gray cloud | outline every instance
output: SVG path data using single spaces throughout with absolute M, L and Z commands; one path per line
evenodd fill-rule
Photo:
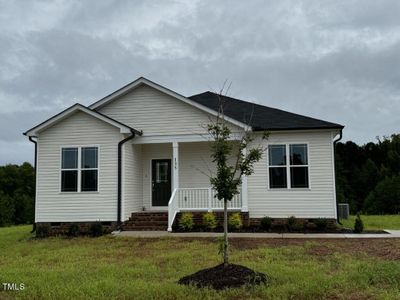
M 36 1 L 28 2 L 0 0 L 0 147 L 0 163 L 29 161 L 33 159 L 32 145 L 22 136 L 22 132 L 75 102 L 89 104 L 140 76 L 144 76 L 186 95 L 219 88 L 226 79 L 232 81 L 231 96 L 237 97 L 346 125 L 345 138 L 361 143 L 374 140 L 375 136 L 399 132 L 400 96 L 400 5 L 398 1 L 152 1 Z

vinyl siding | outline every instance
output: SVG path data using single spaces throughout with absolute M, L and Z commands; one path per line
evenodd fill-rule
M 172 159 L 172 143 L 164 144 L 156 144 L 142 145 L 142 160 L 143 180 L 142 184 L 143 192 L 143 204 L 147 209 L 151 209 L 152 195 L 152 188 L 151 159 Z
M 211 160 L 210 153 L 210 144 L 205 142 L 198 142 L 194 143 L 179 143 L 179 159 L 180 163 L 179 168 L 179 179 L 180 187 L 185 188 L 200 188 L 209 187 L 210 183 L 209 176 L 215 173 L 215 167 Z
M 123 201 L 124 221 L 130 218 L 132 212 L 139 211 L 142 209 L 143 203 L 143 193 L 142 162 L 142 145 L 133 145 L 127 142 L 124 146 L 124 167 L 123 184 L 124 190 Z
M 259 139 L 254 141 L 254 145 L 262 143 L 266 146 L 270 143 L 308 143 L 309 147 L 309 166 L 310 189 L 301 190 L 299 189 L 282 189 L 276 190 L 272 189 L 268 189 L 268 172 L 267 155 L 265 154 L 260 162 L 255 165 L 255 173 L 248 178 L 248 202 L 250 217 L 258 217 L 269 216 L 275 218 L 285 218 L 291 216 L 295 216 L 301 218 L 313 218 L 317 217 L 334 218 L 336 214 L 335 201 L 333 158 L 332 139 L 331 132 L 326 131 L 314 132 L 308 132 L 276 133 L 271 134 L 268 140 L 261 142 Z
M 139 130 L 143 130 L 144 136 L 170 135 L 185 134 L 196 134 L 205 132 L 204 126 L 210 122 L 211 115 L 168 95 L 154 89 L 148 86 L 143 85 L 104 106 L 99 108 L 98 111 L 127 125 Z M 236 125 L 231 125 L 232 130 L 237 130 Z
M 215 163 L 212 162 L 211 156 L 210 143 L 206 142 L 194 142 L 190 143 L 179 143 L 179 156 L 180 164 L 179 169 L 180 187 L 187 188 L 193 187 L 198 188 L 210 187 L 210 176 L 215 175 L 216 171 Z M 234 164 L 234 159 L 232 159 L 230 163 Z
M 115 221 L 117 217 L 117 154 L 118 142 L 123 138 L 118 129 L 108 124 L 82 112 L 77 112 L 66 119 L 43 131 L 38 138 L 38 170 L 36 212 L 36 222 L 63 222 L 94 221 L 98 220 L 105 221 Z M 61 146 L 92 146 L 99 146 L 99 173 L 98 192 L 76 193 L 60 193 Z

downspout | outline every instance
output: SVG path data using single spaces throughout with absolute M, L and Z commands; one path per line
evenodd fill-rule
M 29 140 L 33 143 L 34 143 L 35 150 L 34 153 L 34 171 L 35 177 L 34 175 L 35 181 L 35 187 L 34 204 L 34 211 L 36 211 L 36 187 L 37 169 L 37 141 L 34 140 L 33 137 L 29 136 Z M 36 228 L 35 215 L 34 218 L 33 227 L 31 233 L 35 232 Z
M 335 140 L 334 140 L 333 144 L 334 148 L 334 160 L 335 174 L 335 178 L 334 179 L 336 183 L 336 174 L 337 170 L 336 165 L 336 160 L 335 156 L 336 150 L 336 144 L 340 141 L 342 140 L 342 129 L 340 129 L 339 137 Z M 337 192 L 335 192 L 336 197 L 335 198 L 337 212 L 336 210 L 336 214 L 337 223 L 341 225 L 342 225 L 339 218 L 339 207 L 337 199 Z M 335 185 L 335 186 L 337 190 L 337 182 Z
M 118 187 L 117 218 L 117 227 L 120 231 L 121 230 L 121 226 L 122 222 L 121 223 L 122 207 L 122 148 L 123 144 L 132 139 L 135 137 L 135 131 L 131 129 L 131 135 L 126 138 L 122 140 L 118 143 Z

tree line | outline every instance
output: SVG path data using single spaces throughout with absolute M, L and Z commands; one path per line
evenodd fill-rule
M 34 169 L 31 164 L 26 162 L 19 166 L 10 164 L 5 166 L 0 166 L 0 226 L 5 226 L 15 224 L 29 224 L 33 223 L 34 217 L 34 206 L 35 184 L 35 174 Z
M 339 203 L 349 203 L 351 212 L 355 213 L 360 212 L 368 214 L 400 214 L 400 134 L 393 134 L 392 136 L 378 139 L 376 143 L 371 142 L 360 146 L 351 141 L 336 144 L 336 162 L 337 198 Z M 16 224 L 29 224 L 33 222 L 34 216 L 35 174 L 34 169 L 31 164 L 26 162 L 19 166 L 11 164 L 4 166 L 0 166 L 0 226 Z
M 400 134 L 394 134 L 389 137 L 378 138 L 376 143 L 371 142 L 360 146 L 351 141 L 336 144 L 336 164 L 337 196 L 338 202 L 345 203 L 349 203 L 351 212 L 354 213 L 360 212 L 368 214 L 400 214 Z

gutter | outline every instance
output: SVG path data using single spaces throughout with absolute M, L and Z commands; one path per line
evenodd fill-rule
M 337 222 L 338 224 L 343 225 L 342 224 L 339 219 L 339 208 L 337 200 L 337 192 L 335 192 L 336 197 L 335 198 L 337 212 L 336 210 L 336 216 Z M 336 145 L 338 142 L 342 140 L 342 130 L 344 129 L 340 129 L 339 137 L 335 140 L 333 141 L 334 153 L 335 156 Z M 337 170 L 336 165 L 336 159 L 334 155 L 334 157 L 335 175 L 335 183 L 336 181 L 336 174 Z M 336 189 L 337 188 L 337 184 L 335 184 Z
M 118 183 L 117 214 L 117 225 L 119 230 L 121 230 L 121 226 L 122 224 L 121 220 L 122 216 L 122 146 L 128 141 L 134 138 L 136 134 L 135 130 L 131 129 L 131 135 L 126 138 L 122 140 L 118 143 Z M 139 132 L 139 135 L 142 135 L 142 132 Z
M 37 169 L 37 141 L 34 140 L 33 137 L 29 136 L 29 140 L 33 143 L 34 143 L 35 150 L 34 153 L 34 165 L 35 183 L 35 187 L 34 204 L 34 211 L 36 211 L 36 187 Z M 36 231 L 36 227 L 35 216 L 34 217 L 33 227 L 31 233 L 35 232 Z

